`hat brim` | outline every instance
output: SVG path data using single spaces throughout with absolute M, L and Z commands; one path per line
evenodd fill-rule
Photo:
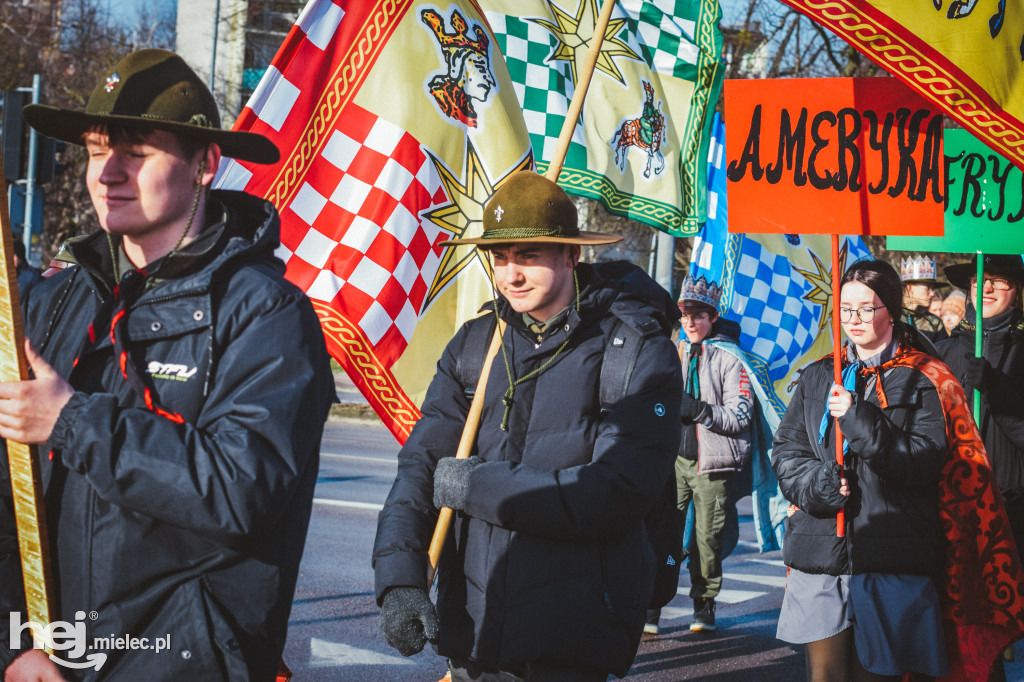
M 962 290 L 969 290 L 971 277 L 976 276 L 977 270 L 976 263 L 960 263 L 946 266 L 943 271 L 948 281 Z M 1012 279 L 1019 282 L 1024 281 L 1024 269 L 1014 268 L 1007 270 L 1003 268 L 994 267 L 990 264 L 984 271 L 991 275 Z
M 588 245 L 597 245 L 617 243 L 622 240 L 621 236 L 596 232 L 580 231 L 578 235 L 573 237 L 545 236 L 511 239 L 500 239 L 480 237 L 463 239 L 454 239 L 441 242 L 439 246 L 450 246 L 473 245 L 488 248 L 496 248 L 504 245 L 526 243 L 546 243 Z
M 273 142 L 261 134 L 238 131 L 231 131 L 157 119 L 146 119 L 134 116 L 98 115 L 62 109 L 51 105 L 31 104 L 23 108 L 23 116 L 27 123 L 43 135 L 72 144 L 82 145 L 85 133 L 97 126 L 115 125 L 131 128 L 163 130 L 205 143 L 217 144 L 224 155 L 238 160 L 261 164 L 272 164 L 280 161 L 280 152 Z

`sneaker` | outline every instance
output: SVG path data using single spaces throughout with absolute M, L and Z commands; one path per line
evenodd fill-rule
M 643 631 L 646 634 L 655 635 L 659 634 L 659 625 L 661 609 L 652 609 L 647 611 L 646 619 Z
M 716 630 L 715 617 L 715 604 L 713 598 L 696 598 L 694 601 L 694 612 L 693 621 L 690 626 L 690 631 L 701 632 L 708 632 Z

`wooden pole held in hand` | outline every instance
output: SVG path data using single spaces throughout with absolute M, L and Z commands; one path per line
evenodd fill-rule
M 483 406 L 487 381 L 493 361 L 501 344 L 501 338 L 505 327 L 499 319 L 484 361 L 457 450 L 455 459 L 466 459 L 470 457 L 479 427 Z M 428 589 L 434 580 L 441 552 L 449 530 L 454 513 L 452 509 L 444 507 L 440 511 L 428 551 L 429 563 L 427 578 Z
M 7 440 L 7 448 L 18 538 L 20 551 L 28 620 L 46 629 L 51 621 L 53 598 L 49 551 L 40 465 L 35 447 Z M 0 267 L 4 268 L 0 280 L 0 381 L 8 382 L 29 379 L 29 368 L 24 352 L 24 339 L 16 269 L 13 260 L 13 238 L 8 207 L 6 184 L 0 181 Z M 52 642 L 43 640 L 42 644 L 47 653 L 52 653 Z M 2 155 L 0 155 L 0 178 L 3 177 Z

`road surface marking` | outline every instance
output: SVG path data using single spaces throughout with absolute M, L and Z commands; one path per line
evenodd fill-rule
M 383 509 L 383 505 L 379 504 L 341 500 L 328 499 L 322 498 L 314 498 L 313 502 L 333 506 L 379 511 Z
M 391 665 L 413 665 L 412 661 L 396 655 L 381 654 L 371 650 L 357 648 L 346 644 L 332 642 L 312 637 L 310 641 L 310 667 Z

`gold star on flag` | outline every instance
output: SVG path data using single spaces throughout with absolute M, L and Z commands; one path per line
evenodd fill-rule
M 529 153 L 495 182 L 490 179 L 476 149 L 467 138 L 465 181 L 460 180 L 435 156 L 428 153 L 439 175 L 450 202 L 423 213 L 422 218 L 431 222 L 451 234 L 451 238 L 473 238 L 482 235 L 484 206 L 489 198 L 514 173 L 532 168 L 532 157 Z M 438 270 L 424 300 L 423 310 L 427 309 L 435 298 L 471 264 L 474 259 L 479 259 L 486 272 L 489 265 L 479 250 L 472 245 L 445 247 Z
M 794 267 L 814 288 L 802 297 L 823 307 L 823 312 L 819 319 L 819 332 L 824 331 L 831 323 L 833 299 L 832 292 L 832 278 L 830 268 L 812 251 L 809 251 L 817 272 L 805 271 Z M 839 255 L 839 261 L 837 265 L 839 272 L 845 272 L 848 252 L 848 242 L 844 240 Z
M 549 60 L 559 60 L 568 62 L 571 70 L 571 78 L 574 85 L 578 82 L 577 65 L 583 63 L 595 32 L 599 11 L 597 0 L 581 0 L 574 16 L 569 14 L 556 5 L 552 0 L 547 1 L 556 23 L 541 19 L 529 19 L 552 33 L 559 42 Z M 623 57 L 642 62 L 641 57 L 622 40 L 617 37 L 627 22 L 624 18 L 609 20 L 596 64 L 596 68 L 626 86 L 626 80 L 615 61 L 615 57 Z

